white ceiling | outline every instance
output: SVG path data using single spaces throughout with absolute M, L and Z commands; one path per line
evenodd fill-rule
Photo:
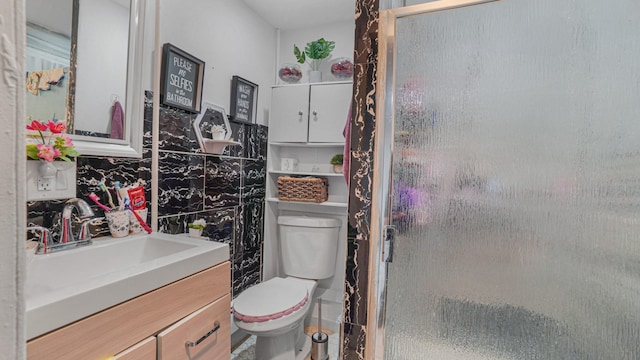
M 25 3 L 26 11 L 26 17 L 28 22 L 36 24 L 49 30 L 58 33 L 71 37 L 72 1 L 31 0 L 30 0 Z
M 275 27 L 283 30 L 317 26 L 336 22 L 353 20 L 355 15 L 355 0 L 243 0 L 246 4 L 256 12 L 269 23 Z

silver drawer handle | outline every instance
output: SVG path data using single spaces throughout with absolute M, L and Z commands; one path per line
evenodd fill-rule
M 215 321 L 214 324 L 214 328 L 208 332 L 203 336 L 196 341 L 194 342 L 187 341 L 186 343 L 186 347 L 194 347 L 198 345 L 203 341 L 213 334 L 220 328 L 220 324 L 219 321 Z

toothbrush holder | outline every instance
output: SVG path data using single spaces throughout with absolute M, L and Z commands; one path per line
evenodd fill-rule
M 110 212 L 105 212 L 105 215 L 111 235 L 115 238 L 125 237 L 129 234 L 130 224 L 130 211 L 118 210 L 113 210 Z
M 127 211 L 129 216 L 129 229 L 130 233 L 135 234 L 142 232 L 143 229 L 140 223 L 135 216 L 132 211 Z M 148 212 L 146 208 L 145 209 L 135 210 L 135 211 L 140 217 L 142 219 L 146 222 L 147 220 L 147 214 Z

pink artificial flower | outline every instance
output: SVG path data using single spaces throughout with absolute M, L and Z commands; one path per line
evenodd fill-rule
M 42 131 L 46 131 L 48 127 L 47 125 L 40 122 L 36 120 L 33 120 L 30 125 L 28 125 L 27 124 L 26 129 L 31 130 Z
M 59 150 L 54 148 L 53 146 L 44 144 L 36 144 L 38 151 L 39 149 L 38 156 L 48 162 L 52 162 L 53 161 L 55 157 L 59 156 L 61 153 Z
M 47 125 L 49 129 L 52 133 L 57 134 L 62 133 L 66 128 L 65 124 L 61 123 L 56 123 L 51 120 L 50 119 Z
M 73 146 L 72 139 L 67 135 L 63 135 L 62 137 L 65 141 L 64 146 L 67 147 L 71 147 Z

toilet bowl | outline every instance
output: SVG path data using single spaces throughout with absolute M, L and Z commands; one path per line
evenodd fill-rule
M 280 360 L 303 359 L 308 355 L 311 345 L 309 337 L 304 334 L 304 320 L 311 307 L 313 293 L 316 287 L 316 281 L 291 277 L 285 278 L 274 278 L 245 290 L 234 302 L 233 309 L 235 322 L 238 327 L 248 333 L 256 336 L 256 344 L 255 351 L 257 360 Z
M 330 218 L 321 218 L 302 216 L 282 216 L 278 218 L 280 241 L 281 268 L 286 278 L 276 277 L 246 289 L 234 300 L 233 307 L 234 321 L 238 327 L 248 333 L 256 336 L 256 344 L 255 351 L 257 360 L 303 360 L 309 355 L 311 347 L 311 338 L 304 333 L 304 320 L 312 307 L 313 295 L 317 285 L 317 280 L 334 276 L 340 220 Z

